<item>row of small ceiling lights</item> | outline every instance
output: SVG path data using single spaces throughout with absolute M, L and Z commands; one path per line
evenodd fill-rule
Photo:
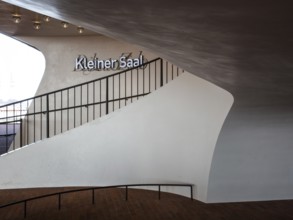
M 12 12 L 12 18 L 14 22 L 15 23 L 17 24 L 21 22 L 21 16 L 22 16 L 18 7 L 15 7 L 14 12 Z M 39 19 L 39 14 L 36 14 L 35 18 L 36 19 L 32 20 L 33 24 L 33 27 L 36 31 L 37 30 L 41 29 L 41 26 L 42 22 L 40 18 Z M 84 28 L 80 26 L 77 27 L 77 31 L 80 35 L 81 34 L 84 32 Z M 68 28 L 69 24 L 69 23 L 62 21 L 61 24 L 64 29 Z M 46 22 L 50 22 L 51 18 L 48 16 L 44 16 L 40 15 L 42 16 L 44 21 Z

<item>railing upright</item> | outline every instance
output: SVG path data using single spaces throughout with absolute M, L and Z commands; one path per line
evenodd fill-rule
M 50 136 L 50 127 L 49 123 L 50 119 L 49 112 L 49 94 L 47 94 L 46 97 L 46 135 L 48 139 Z
M 24 204 L 24 218 L 28 217 L 27 216 L 27 201 L 25 199 Z
M 92 204 L 95 204 L 95 189 L 93 187 L 92 192 Z
M 22 129 L 23 123 L 23 119 L 20 119 L 20 129 L 19 127 L 20 131 L 20 147 L 24 146 L 23 145 L 23 127 Z
M 8 124 L 6 124 L 5 127 L 5 132 L 6 136 L 5 141 L 6 152 L 7 152 L 9 147 L 8 146 L 8 135 L 7 137 L 8 131 Z
M 108 79 L 110 78 L 106 78 L 106 114 L 110 113 L 109 112 L 109 80 Z
M 164 86 L 163 85 L 163 59 L 160 59 L 160 87 Z

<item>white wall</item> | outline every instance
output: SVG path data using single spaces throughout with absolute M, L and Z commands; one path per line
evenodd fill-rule
M 131 58 L 138 58 L 141 52 L 147 62 L 158 57 L 149 52 L 125 43 L 102 36 L 82 36 L 80 37 L 21 37 L 22 40 L 32 45 L 41 50 L 46 59 L 46 70 L 42 80 L 38 88 L 37 94 L 44 94 L 52 91 L 103 77 L 120 71 L 88 71 L 84 72 L 80 71 L 74 71 L 76 58 L 80 55 L 84 55 L 91 59 L 96 53 L 96 57 L 103 60 L 111 58 L 118 60 L 123 53 L 125 56 L 132 52 Z M 105 104 L 97 105 L 91 105 L 92 103 L 106 101 L 106 79 L 100 82 L 102 83 L 91 84 L 87 87 L 79 88 L 61 93 L 53 94 L 49 96 L 49 110 L 71 107 L 74 105 L 81 105 L 90 104 L 90 106 L 73 109 L 63 111 L 51 112 L 50 115 L 49 137 L 80 125 L 100 116 L 106 114 L 106 109 Z M 145 69 L 139 69 L 139 71 L 128 72 L 127 75 L 116 76 L 113 83 L 113 78 L 109 79 L 109 100 L 150 92 L 160 85 L 160 61 L 155 64 L 147 65 Z M 24 145 L 47 137 L 47 114 L 40 113 L 35 116 L 26 117 L 23 121 L 22 130 L 22 140 L 19 133 L 15 139 L 15 143 L 11 143 L 11 149 L 16 148 L 20 145 L 20 139 Z M 47 112 L 46 97 L 31 102 L 29 113 L 35 112 Z M 112 102 L 109 106 L 109 113 L 117 109 L 136 100 L 136 98 L 118 102 Z M 177 68 L 173 68 L 169 62 L 167 66 L 164 60 L 164 79 L 168 78 L 165 74 L 169 73 L 169 81 L 172 76 L 177 74 Z M 178 69 L 178 74 L 183 71 Z M 95 90 L 95 95 L 92 94 Z M 89 92 L 88 96 L 85 95 Z
M 89 186 L 157 182 L 166 183 L 182 182 L 195 184 L 195 198 L 206 202 L 208 181 L 212 157 L 217 138 L 225 118 L 233 102 L 232 96 L 224 90 L 186 72 L 175 80 L 144 98 L 105 117 L 62 134 L 28 146 L 0 157 L 0 189 L 35 187 L 76 186 Z
M 225 202 L 248 201 L 271 200 L 293 199 L 293 162 L 292 158 L 293 152 L 292 142 L 287 140 L 292 140 L 293 128 L 293 111 L 292 107 L 279 105 L 273 106 L 251 107 L 236 106 L 229 114 L 219 137 L 214 154 L 209 181 L 208 198 L 208 202 Z

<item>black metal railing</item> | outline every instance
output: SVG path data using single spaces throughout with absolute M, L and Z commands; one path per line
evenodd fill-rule
M 7 152 L 9 149 L 9 147 L 14 140 L 15 136 L 17 133 L 18 132 L 20 133 L 20 137 L 22 137 L 22 119 L 18 119 L 20 120 L 16 120 L 7 122 L 0 122 L 0 155 Z M 20 138 L 20 143 L 21 145 L 22 141 Z
M 131 187 L 147 187 L 154 186 L 158 187 L 158 198 L 160 201 L 161 197 L 161 187 L 163 186 L 182 187 L 186 187 L 190 188 L 190 199 L 193 200 L 193 185 L 191 184 L 154 184 L 150 183 L 152 184 L 136 184 L 120 185 L 106 186 L 96 187 L 84 188 L 76 189 L 65 191 L 43 195 L 18 201 L 3 205 L 0 206 L 0 209 L 7 207 L 9 207 L 20 204 L 23 204 L 23 215 L 25 219 L 27 216 L 27 208 L 28 202 L 41 199 L 44 198 L 56 196 L 57 197 L 56 201 L 58 210 L 61 210 L 62 206 L 62 195 L 76 192 L 87 191 L 91 191 L 91 195 L 90 199 L 92 204 L 94 205 L 95 203 L 95 190 L 103 189 L 116 188 L 125 188 L 125 199 L 127 202 L 128 198 L 128 189 Z
M 13 123 L 19 123 L 20 125 L 16 131 L 12 142 L 4 141 L 7 145 L 1 148 L 12 150 L 58 134 L 81 125 L 85 123 L 112 112 L 150 93 L 168 82 L 183 72 L 183 70 L 160 58 L 157 58 L 138 67 L 129 69 L 107 76 L 94 80 L 65 88 L 9 104 L 0 106 L 0 122 L 7 125 Z M 21 123 L 15 122 L 21 120 Z

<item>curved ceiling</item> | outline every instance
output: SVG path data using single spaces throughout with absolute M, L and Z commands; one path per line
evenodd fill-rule
M 29 0 L 7 0 L 7 2 L 62 20 L 69 21 L 74 24 L 84 26 L 86 29 L 147 48 L 166 58 L 185 69 L 226 89 L 236 96 L 236 103 L 251 104 L 264 104 L 272 101 L 276 104 L 287 103 L 293 94 L 293 59 L 292 2 L 282 0 L 282 4 L 275 1 L 260 0 L 254 1 L 237 1 L 227 0 L 219 2 L 215 1 L 168 1 L 164 0 L 156 1 L 147 1 L 127 0 L 116 2 L 104 0 L 97 1 L 91 0 L 80 3 L 78 0 L 64 0 L 60 1 L 44 0 L 37 1 Z M 244 93 L 253 97 L 241 101 Z

